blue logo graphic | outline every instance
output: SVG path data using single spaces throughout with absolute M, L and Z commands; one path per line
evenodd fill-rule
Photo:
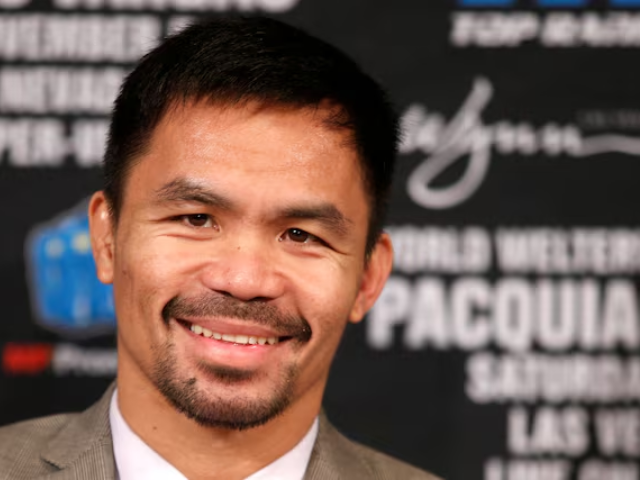
M 90 242 L 86 200 L 81 205 L 66 212 L 47 224 L 36 226 L 30 234 L 26 242 L 25 251 L 28 268 L 33 309 L 37 321 L 47 329 L 76 336 L 90 336 L 114 332 L 116 324 L 112 289 L 110 285 L 104 285 L 98 280 Z
M 521 6 L 535 6 L 543 8 L 578 8 L 590 6 L 592 0 L 532 0 Z M 458 0 L 459 5 L 465 7 L 477 7 L 481 8 L 494 7 L 499 7 L 508 8 L 518 6 L 523 3 L 516 0 Z M 631 8 L 640 7 L 640 0 L 609 0 L 608 4 L 612 7 Z

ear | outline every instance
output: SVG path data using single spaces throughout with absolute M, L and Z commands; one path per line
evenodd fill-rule
M 390 274 L 393 263 L 393 248 L 389 235 L 383 232 L 380 236 L 366 264 L 357 296 L 349 316 L 349 321 L 353 323 L 357 323 L 361 321 L 366 313 L 374 304 L 381 292 Z
M 93 254 L 96 266 L 98 279 L 103 283 L 107 284 L 112 283 L 113 279 L 114 265 L 114 224 L 108 204 L 103 192 L 99 191 L 94 194 L 91 199 L 88 210 L 90 234 Z

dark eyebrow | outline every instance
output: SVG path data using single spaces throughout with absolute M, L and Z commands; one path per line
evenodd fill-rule
M 156 191 L 156 198 L 158 202 L 193 202 L 226 210 L 232 210 L 236 207 L 231 200 L 209 189 L 194 181 L 183 178 L 177 178 L 166 184 Z M 277 211 L 275 217 L 290 219 L 303 219 L 317 221 L 333 232 L 342 237 L 346 236 L 349 232 L 353 222 L 342 214 L 337 207 L 329 203 L 322 203 L 318 204 L 304 205 L 287 207 Z
M 349 232 L 353 222 L 342 214 L 338 208 L 331 204 L 327 203 L 323 204 L 304 206 L 299 206 L 286 208 L 279 212 L 279 216 L 291 219 L 305 219 L 317 221 L 332 231 L 342 237 L 346 236 Z
M 200 203 L 207 206 L 211 206 L 229 210 L 233 208 L 233 202 L 227 198 L 218 194 L 199 184 L 190 180 L 182 178 L 178 178 L 166 184 L 156 191 L 156 200 L 162 203 L 167 202 L 193 202 Z

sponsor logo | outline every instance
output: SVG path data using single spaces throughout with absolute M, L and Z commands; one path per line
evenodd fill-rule
M 458 9 L 452 15 L 450 42 L 455 47 L 503 48 L 517 47 L 527 43 L 533 43 L 546 48 L 589 47 L 640 47 L 640 13 L 631 11 L 640 8 L 640 0 L 610 0 L 606 3 L 611 10 L 592 10 L 596 3 L 586 0 L 532 0 L 527 2 L 512 0 L 458 0 L 457 5 Z M 517 10 L 524 7 L 528 10 Z
M 67 336 L 82 338 L 113 332 L 116 326 L 112 287 L 102 284 L 98 279 L 91 249 L 85 200 L 80 205 L 62 214 L 55 219 L 42 225 L 37 225 L 28 236 L 25 247 L 26 259 L 33 314 L 37 323 L 45 328 Z
M 448 122 L 440 112 L 431 112 L 423 104 L 412 104 L 402 115 L 403 140 L 399 152 L 406 155 L 418 152 L 427 156 L 410 174 L 407 181 L 407 193 L 417 205 L 430 209 L 447 209 L 461 204 L 470 198 L 482 186 L 495 155 L 544 156 L 548 157 L 565 156 L 579 158 L 614 152 L 631 155 L 640 155 L 640 138 L 612 133 L 585 136 L 577 124 L 548 123 L 540 126 L 508 120 L 499 120 L 489 125 L 481 116 L 495 93 L 493 86 L 487 78 L 479 77 L 474 80 L 471 91 L 456 114 Z M 444 186 L 438 181 L 441 174 L 455 163 L 467 160 L 463 174 L 454 183 Z
M 77 345 L 64 343 L 56 346 L 52 357 L 51 366 L 52 372 L 57 376 L 113 377 L 117 372 L 117 352 L 116 348 L 100 348 L 96 347 L 90 348 L 81 347 Z
M 26 343 L 10 342 L 4 345 L 2 352 L 2 370 L 4 374 L 11 376 L 31 376 L 50 373 L 57 377 L 77 376 L 90 377 L 115 377 L 117 370 L 117 348 L 83 347 L 74 344 Z
M 51 344 L 43 343 L 7 343 L 2 353 L 2 368 L 4 373 L 10 375 L 35 375 L 44 372 L 50 365 L 53 353 L 53 348 Z

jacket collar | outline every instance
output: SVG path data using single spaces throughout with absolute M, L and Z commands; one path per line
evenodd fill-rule
M 354 450 L 354 444 L 337 431 L 329 422 L 323 411 L 320 416 L 319 431 L 305 475 L 304 480 L 370 480 L 376 477 L 370 468 Z
M 116 385 L 114 381 L 98 402 L 83 412 L 73 417 L 47 445 L 41 455 L 44 460 L 60 470 L 46 477 L 50 480 L 112 480 L 116 478 L 115 462 L 109 416 L 110 401 Z M 353 455 L 352 444 L 330 424 L 324 413 L 321 413 L 318 434 L 306 472 L 304 480 L 369 480 L 368 467 Z
M 80 479 L 113 480 L 115 476 L 115 466 L 109 417 L 109 410 L 110 402 L 115 386 L 115 381 L 103 395 L 99 401 L 83 412 L 73 417 L 47 445 L 40 455 L 44 460 L 61 470 L 51 475 L 50 479 Z

